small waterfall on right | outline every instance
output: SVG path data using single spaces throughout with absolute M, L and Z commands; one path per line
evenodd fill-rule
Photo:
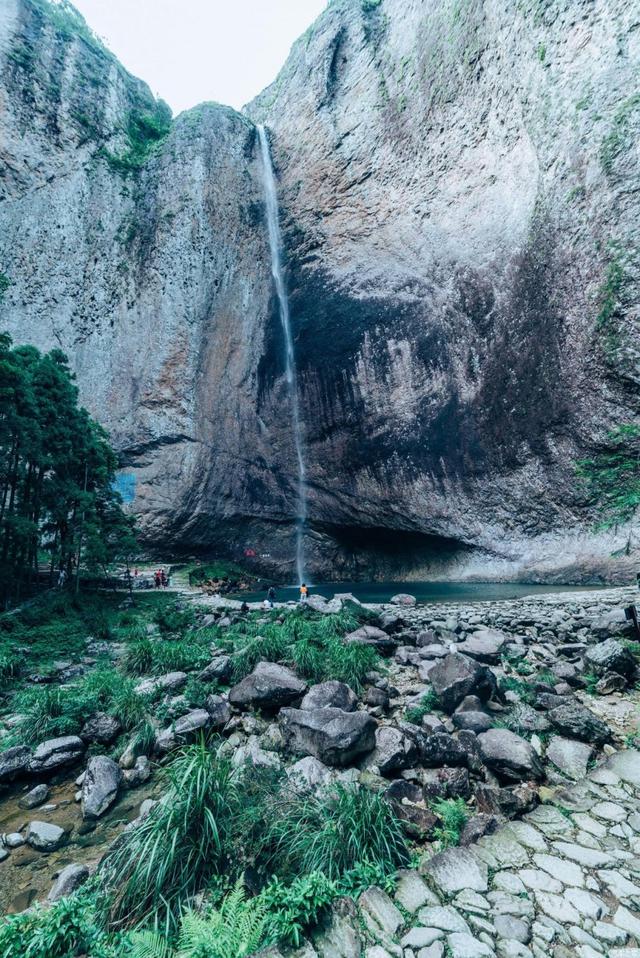
M 287 385 L 290 393 L 292 427 L 297 464 L 298 492 L 298 506 L 296 520 L 296 552 L 295 561 L 298 583 L 305 582 L 304 555 L 304 534 L 307 517 L 307 495 L 305 461 L 297 382 L 297 374 L 293 338 L 291 328 L 287 292 L 283 276 L 281 255 L 282 247 L 276 183 L 267 135 L 263 124 L 257 127 L 261 150 L 269 242 L 271 258 L 271 268 L 278 301 L 279 313 L 284 336 L 285 348 L 285 368 Z

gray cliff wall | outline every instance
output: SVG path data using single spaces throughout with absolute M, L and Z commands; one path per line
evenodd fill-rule
M 268 125 L 277 169 L 308 462 L 311 523 L 306 545 L 314 574 L 533 576 L 558 579 L 617 573 L 609 553 L 627 541 L 629 530 L 593 535 L 593 518 L 575 483 L 573 461 L 602 447 L 608 427 L 637 418 L 640 372 L 638 297 L 639 73 L 640 17 L 623 1 L 559 0 L 553 3 L 494 0 L 336 0 L 295 47 L 276 82 L 242 114 L 207 104 L 168 122 L 161 105 L 100 46 L 54 19 L 40 0 L 5 0 L 0 7 L 0 270 L 12 281 L 0 306 L 0 325 L 21 341 L 65 349 L 77 373 L 83 402 L 107 427 L 135 486 L 134 504 L 148 542 L 163 548 L 269 552 L 266 568 L 290 570 L 297 480 L 282 359 L 283 346 L 271 280 L 255 119 Z
M 439 536 L 494 552 L 491 570 L 528 566 L 550 575 L 553 566 L 597 565 L 627 533 L 611 538 L 590 535 L 592 520 L 576 486 L 573 461 L 599 447 L 610 425 L 638 418 L 640 373 L 638 294 L 639 245 L 640 15 L 627 2 L 462 0 L 336 0 L 294 48 L 277 81 L 247 108 L 249 115 L 268 124 L 279 172 L 312 490 L 311 512 L 332 536 L 351 542 L 353 527 L 370 526 L 392 548 L 416 547 L 415 533 Z M 468 553 L 459 553 L 467 570 L 477 565 Z

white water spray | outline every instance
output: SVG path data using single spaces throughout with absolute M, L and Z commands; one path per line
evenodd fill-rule
M 278 301 L 279 313 L 284 336 L 285 350 L 285 368 L 287 385 L 290 393 L 292 426 L 297 466 L 298 487 L 296 525 L 296 572 L 299 584 L 305 581 L 304 566 L 304 534 L 307 517 L 307 499 L 306 476 L 296 370 L 295 354 L 290 321 L 288 298 L 282 271 L 281 251 L 282 247 L 276 184 L 268 139 L 263 125 L 258 125 L 258 130 L 262 159 L 266 209 L 272 273 Z

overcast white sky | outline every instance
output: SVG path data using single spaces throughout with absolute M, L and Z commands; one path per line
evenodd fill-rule
M 207 100 L 214 100 L 239 109 L 273 80 L 284 62 L 292 43 L 304 32 L 326 5 L 327 0 L 71 0 L 92 28 L 129 71 L 147 82 L 154 93 L 167 101 L 175 113 Z

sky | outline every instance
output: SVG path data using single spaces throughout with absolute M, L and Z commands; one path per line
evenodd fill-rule
M 327 0 L 71 0 L 89 25 L 128 70 L 148 83 L 153 93 L 167 101 L 175 114 L 204 101 L 213 100 L 239 109 L 275 79 L 293 43 L 315 19 L 326 5 Z

